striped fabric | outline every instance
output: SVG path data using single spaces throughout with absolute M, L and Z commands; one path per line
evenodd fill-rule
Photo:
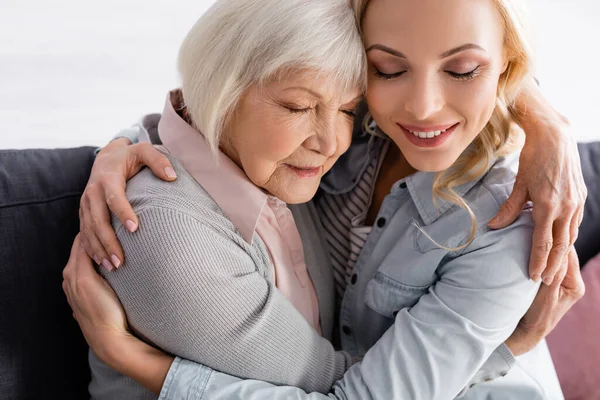
M 371 202 L 376 177 L 384 157 L 387 143 L 383 140 L 376 143 L 379 147 L 378 156 L 373 158 L 353 190 L 345 194 L 333 195 L 322 192 L 316 202 L 316 207 L 323 225 L 331 256 L 333 268 L 337 300 L 341 300 L 348 282 L 352 276 L 354 267 L 361 250 L 373 227 L 364 225 Z

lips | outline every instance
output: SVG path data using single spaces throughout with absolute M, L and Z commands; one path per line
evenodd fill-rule
M 285 165 L 294 173 L 298 176 L 302 178 L 309 178 L 317 176 L 321 173 L 322 166 L 310 167 L 303 167 L 295 166 L 288 164 Z
M 422 126 L 417 126 L 397 124 L 405 134 L 408 140 L 410 141 L 418 147 L 431 148 L 439 146 L 446 141 L 446 140 L 454 131 L 459 124 L 458 122 L 454 124 Z

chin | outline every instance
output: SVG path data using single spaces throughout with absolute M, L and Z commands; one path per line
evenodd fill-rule
M 318 184 L 316 185 L 303 185 L 300 187 L 296 187 L 292 190 L 286 188 L 281 190 L 276 191 L 279 193 L 272 193 L 281 200 L 288 204 L 301 204 L 306 203 L 313 199 L 316 193 L 318 188 Z
M 446 170 L 452 166 L 456 159 L 448 159 L 445 157 L 440 157 L 433 154 L 426 154 L 422 156 L 405 157 L 410 165 L 417 170 L 423 172 L 441 172 Z

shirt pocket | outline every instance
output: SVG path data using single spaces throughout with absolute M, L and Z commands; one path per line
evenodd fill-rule
M 429 286 L 411 286 L 396 281 L 386 276 L 380 272 L 377 272 L 374 277 L 367 285 L 365 293 L 365 302 L 368 307 L 374 311 L 392 320 L 400 309 L 414 306 L 418 301 L 421 296 L 427 293 Z

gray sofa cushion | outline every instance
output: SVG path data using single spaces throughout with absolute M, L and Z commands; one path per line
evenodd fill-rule
M 88 178 L 94 155 L 94 149 L 90 147 L 64 150 L 42 150 L 0 151 L 0 399 L 88 399 L 89 371 L 87 361 L 87 348 L 62 291 L 62 270 L 68 259 L 72 242 L 79 229 L 78 214 L 79 199 Z
M 580 260 L 580 264 L 583 266 L 592 258 L 600 252 L 600 142 L 595 142 L 591 143 L 580 143 L 578 146 L 580 154 L 584 177 L 588 191 L 588 198 L 585 207 L 585 215 L 580 230 L 578 239 L 575 244 Z

